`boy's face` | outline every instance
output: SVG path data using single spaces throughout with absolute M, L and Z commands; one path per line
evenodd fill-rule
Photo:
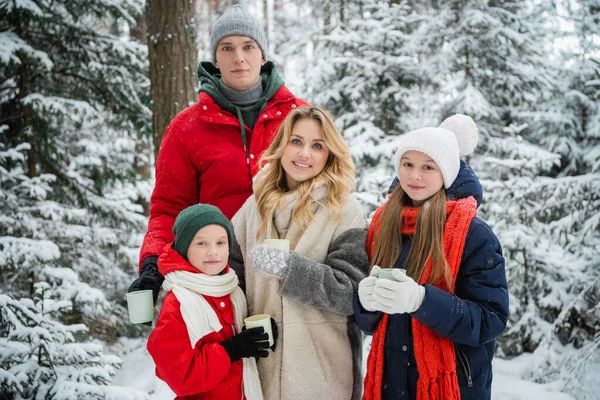
M 191 242 L 187 252 L 187 257 L 190 264 L 201 272 L 208 275 L 217 275 L 226 267 L 228 260 L 229 252 L 227 231 L 222 226 L 213 224 L 204 227 L 198 231 Z

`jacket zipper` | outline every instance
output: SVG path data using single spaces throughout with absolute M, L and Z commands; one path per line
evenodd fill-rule
M 472 387 L 473 385 L 470 366 L 466 355 L 458 345 L 456 347 L 459 358 L 463 367 L 463 369 L 467 378 L 467 381 L 468 387 Z
M 240 124 L 240 129 L 243 147 L 245 153 L 248 172 L 251 185 L 252 187 L 252 176 L 250 163 L 249 150 L 249 145 L 247 142 L 246 128 L 242 116 L 240 108 L 236 106 L 237 117 Z M 260 112 L 259 115 L 260 117 Z

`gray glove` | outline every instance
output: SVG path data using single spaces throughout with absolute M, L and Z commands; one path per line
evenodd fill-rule
M 255 268 L 265 274 L 279 279 L 283 279 L 287 273 L 289 266 L 288 262 L 289 260 L 289 253 L 276 247 L 265 245 L 259 245 L 252 250 L 251 257 L 254 268 Z

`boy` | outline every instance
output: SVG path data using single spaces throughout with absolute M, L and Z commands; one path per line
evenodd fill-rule
M 231 223 L 217 207 L 205 204 L 196 204 L 185 209 L 177 216 L 173 229 L 175 240 L 167 246 L 158 261 L 159 272 L 166 277 L 162 287 L 166 294 L 157 323 L 148 340 L 147 347 L 156 365 L 156 375 L 168 384 L 180 399 L 263 399 L 254 357 L 267 358 L 268 336 L 262 327 L 240 331 L 247 312 L 246 300 L 238 284 L 238 279 L 235 273 L 227 264 L 233 236 Z

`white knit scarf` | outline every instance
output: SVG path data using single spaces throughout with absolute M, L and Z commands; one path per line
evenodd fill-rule
M 292 214 L 298 205 L 298 191 L 291 191 L 282 196 L 274 212 L 274 221 L 278 232 L 282 235 L 286 232 L 290 224 Z M 311 194 L 313 201 L 317 202 L 326 198 L 328 193 L 328 188 L 324 181 L 318 180 L 314 185 Z
M 195 347 L 196 342 L 209 333 L 221 331 L 222 327 L 215 312 L 203 295 L 215 297 L 221 297 L 229 294 L 233 305 L 234 311 L 236 332 L 240 332 L 247 313 L 247 306 L 245 297 L 238 285 L 238 279 L 234 271 L 230 269 L 226 274 L 212 276 L 200 273 L 193 273 L 185 271 L 174 271 L 166 274 L 162 287 L 165 292 L 172 291 L 180 303 L 180 310 L 188 331 L 191 347 Z M 243 383 L 246 400 L 262 400 L 263 397 L 255 359 L 253 357 L 243 358 Z

